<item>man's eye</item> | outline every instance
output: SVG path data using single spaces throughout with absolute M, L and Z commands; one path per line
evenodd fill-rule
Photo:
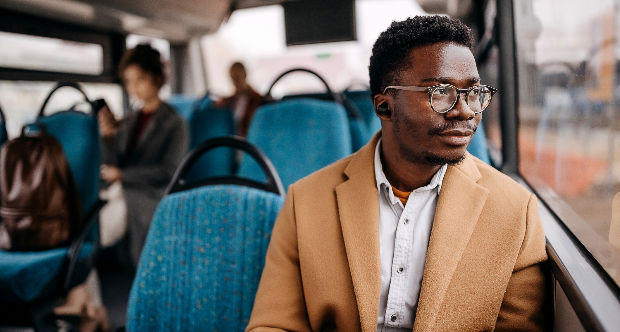
M 444 96 L 447 95 L 447 89 L 445 88 L 437 88 L 436 90 L 435 88 L 434 94 L 436 95 L 440 95 Z
M 476 96 L 480 94 L 481 90 L 480 88 L 474 88 L 476 89 L 472 89 L 470 93 L 470 95 Z

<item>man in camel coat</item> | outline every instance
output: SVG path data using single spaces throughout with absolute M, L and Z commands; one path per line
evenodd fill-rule
M 550 329 L 545 243 L 536 197 L 508 177 L 465 152 L 495 89 L 481 84 L 472 51 L 473 41 L 471 31 L 458 20 L 436 16 L 426 16 L 395 23 L 377 39 L 370 62 L 370 86 L 376 113 L 382 121 L 382 130 L 361 150 L 291 185 L 283 208 L 275 224 L 248 331 L 518 331 L 541 331 Z

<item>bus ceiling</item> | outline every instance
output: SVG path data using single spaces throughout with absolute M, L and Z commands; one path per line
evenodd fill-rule
M 221 24 L 230 14 L 233 0 L 202 1 L 190 0 L 56 0 L 2 0 L 0 4 L 0 8 L 61 22 L 107 31 L 129 34 L 136 34 L 165 39 L 173 43 L 184 43 L 194 37 L 216 32 Z
M 284 3 L 294 1 L 313 1 L 310 0 L 152 0 L 53 0 L 2 0 L 0 4 L 0 8 L 65 23 L 126 34 L 135 34 L 164 39 L 173 44 L 185 44 L 192 38 L 216 32 L 222 23 L 228 19 L 233 10 L 240 9 L 258 7 Z M 447 14 L 459 18 L 466 18 L 470 13 L 473 0 L 416 0 L 427 13 Z

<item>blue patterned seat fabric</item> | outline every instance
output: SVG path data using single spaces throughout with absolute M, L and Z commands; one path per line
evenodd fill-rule
M 46 127 L 48 133 L 58 139 L 69 163 L 78 188 L 84 219 L 93 208 L 94 209 L 98 201 L 99 173 L 99 137 L 96 117 L 78 111 L 63 111 L 39 119 Z M 62 291 L 61 279 L 66 276 L 62 268 L 66 268 L 68 247 L 35 252 L 10 252 L 0 251 L 0 301 L 7 302 L 28 303 Z M 86 258 L 92 251 L 92 243 L 89 249 L 86 243 L 80 254 L 80 258 Z M 91 237 L 96 238 L 98 227 L 94 227 Z
M 348 98 L 345 98 L 342 103 L 346 110 L 348 118 L 352 144 L 352 152 L 356 152 L 358 150 L 368 142 L 372 137 L 369 133 L 368 128 L 358 108 L 353 101 Z
M 199 106 L 189 119 L 190 135 L 191 133 L 190 149 L 211 138 L 223 136 L 234 135 L 234 120 L 231 110 L 213 107 L 210 100 L 202 100 Z M 235 161 L 235 150 L 225 147 L 221 147 L 208 152 L 199 159 L 186 176 L 186 180 L 190 182 L 208 177 L 221 176 L 229 176 L 234 173 Z
M 381 129 L 381 124 L 380 119 L 376 116 L 373 105 L 371 96 L 369 90 L 365 90 L 361 91 L 347 91 L 344 93 L 357 107 L 363 117 L 368 129 L 369 133 L 371 137 L 378 131 Z
M 370 140 L 371 136 L 369 136 L 367 128 L 365 124 L 362 119 L 349 119 L 349 129 L 351 133 L 352 152 L 355 152 L 365 145 Z
M 283 203 L 283 197 L 257 189 L 234 185 L 215 185 L 202 187 L 169 195 L 160 202 L 150 228 L 129 299 L 127 330 L 132 332 L 155 331 L 243 331 L 249 320 L 259 280 L 261 275 L 274 221 Z
M 248 141 L 258 146 L 271 161 L 279 174 L 285 189 L 294 182 L 336 161 L 349 155 L 352 151 L 351 137 L 346 112 L 343 106 L 334 102 L 312 99 L 301 98 L 287 100 L 262 106 L 256 111 L 248 132 Z M 237 175 L 262 182 L 265 178 L 263 172 L 255 161 L 248 158 L 243 158 Z

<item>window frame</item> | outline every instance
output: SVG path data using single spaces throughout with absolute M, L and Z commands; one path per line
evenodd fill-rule
M 3 9 L 0 9 L 0 31 L 35 36 L 60 39 L 64 40 L 102 45 L 103 51 L 103 72 L 99 75 L 93 75 L 33 70 L 0 67 L 0 80 L 51 81 L 64 81 L 98 83 L 119 83 L 116 73 L 118 63 L 125 50 L 125 35 L 120 33 L 99 31 L 93 28 L 56 22 Z

